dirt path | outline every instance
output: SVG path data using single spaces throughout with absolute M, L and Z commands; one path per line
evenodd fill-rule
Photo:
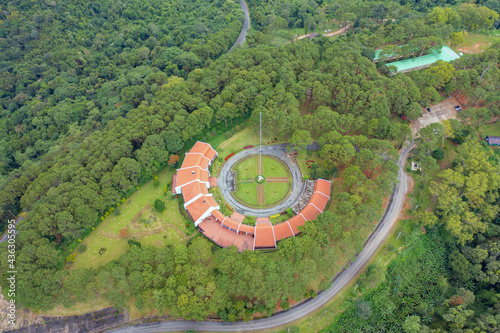
M 264 205 L 265 203 L 265 194 L 263 185 L 259 184 L 258 186 L 257 184 L 257 203 L 260 205 Z
M 330 37 L 333 36 L 346 32 L 351 26 L 351 24 L 348 24 L 348 25 L 338 30 L 332 32 L 321 34 L 322 35 L 326 37 Z M 309 33 L 309 34 L 302 35 L 295 38 L 294 40 L 299 40 L 304 38 L 308 38 L 313 33 Z

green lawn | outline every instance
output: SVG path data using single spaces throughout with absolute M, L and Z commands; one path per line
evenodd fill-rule
M 255 128 L 251 126 L 249 126 L 237 133 L 227 140 L 219 144 L 217 148 L 219 154 L 223 159 L 227 156 L 232 153 L 236 153 L 242 150 L 244 146 L 252 145 L 259 146 L 259 127 Z M 264 129 L 263 131 L 262 144 L 265 145 L 269 142 L 273 141 L 275 139 L 270 135 L 266 135 Z
M 234 194 L 240 201 L 250 205 L 253 206 L 257 206 L 257 184 L 254 182 L 250 183 L 239 183 L 238 186 L 238 190 L 234 192 Z
M 238 173 L 236 180 L 238 190 L 233 193 L 234 197 L 240 202 L 250 207 L 262 208 L 272 206 L 282 201 L 288 195 L 292 179 L 289 171 L 285 164 L 275 158 L 262 156 L 263 174 L 266 180 L 263 186 L 265 199 L 263 204 L 259 202 L 257 193 L 258 185 L 255 179 L 260 171 L 258 166 L 260 159 L 257 154 L 240 162 L 234 166 L 232 170 Z M 268 182 L 267 178 L 274 178 L 276 177 L 283 177 L 282 182 Z
M 258 173 L 258 159 L 251 157 L 238 163 L 233 169 L 234 170 L 238 172 L 238 176 L 237 181 L 253 181 L 257 175 Z
M 474 52 L 483 51 L 490 47 L 493 43 L 500 42 L 500 37 L 490 36 L 483 35 L 474 33 L 470 33 L 464 38 L 464 42 L 457 45 L 453 47 L 454 50 L 460 52 L 460 51 L 467 52 Z
M 290 174 L 288 170 L 284 164 L 280 161 L 276 159 L 263 157 L 262 161 L 263 165 L 263 171 L 264 177 L 268 178 L 271 177 L 290 177 Z
M 265 205 L 274 205 L 280 202 L 285 199 L 289 192 L 290 187 L 291 183 L 272 183 L 264 182 L 265 200 Z
M 117 208 L 120 210 L 120 215 L 110 214 L 83 242 L 87 247 L 86 252 L 77 254 L 75 263 L 69 264 L 70 268 L 82 268 L 97 267 L 117 258 L 129 248 L 126 238 L 120 238 L 120 229 L 129 228 L 129 239 L 133 237 L 143 244 L 161 246 L 183 242 L 187 239 L 188 228 L 184 217 L 180 213 L 177 199 L 169 199 L 172 195 L 164 195 L 164 186 L 171 182 L 171 178 L 175 170 L 171 168 L 167 168 L 157 176 L 159 176 L 160 186 L 154 188 L 153 181 L 147 183 Z M 166 201 L 166 211 L 162 213 L 156 213 L 152 205 L 156 198 Z M 106 252 L 100 256 L 99 251 L 102 247 L 106 247 Z M 150 222 L 146 225 L 145 221 Z
M 324 166 L 324 160 L 320 158 L 318 153 L 316 152 L 311 152 L 307 153 L 302 153 L 298 154 L 296 159 L 301 170 L 303 176 L 307 176 L 309 179 L 311 176 L 310 168 L 307 168 L 313 164 L 311 163 L 310 162 L 307 166 L 307 161 L 311 160 L 315 162 L 319 167 L 323 168 Z
M 496 122 L 494 123 L 485 125 L 481 127 L 481 134 L 485 136 L 500 136 L 500 122 Z

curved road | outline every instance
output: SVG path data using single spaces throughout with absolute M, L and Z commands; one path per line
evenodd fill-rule
M 293 206 L 301 196 L 304 186 L 300 169 L 288 156 L 286 152 L 288 144 L 284 143 L 262 147 L 262 154 L 274 156 L 287 165 L 292 175 L 292 189 L 287 199 L 279 204 L 270 208 L 259 209 L 255 209 L 246 206 L 237 201 L 231 194 L 232 185 L 231 168 L 243 158 L 253 155 L 259 155 L 259 147 L 244 150 L 230 158 L 223 166 L 219 174 L 221 175 L 218 179 L 218 185 L 225 200 L 240 214 L 261 217 L 268 217 L 274 214 L 283 212 L 288 208 Z
M 384 242 L 392 227 L 395 223 L 402 208 L 407 188 L 407 176 L 404 171 L 405 163 L 409 152 L 413 146 L 412 142 L 401 150 L 398 163 L 399 167 L 398 176 L 399 181 L 392 194 L 385 212 L 379 224 L 362 251 L 354 262 L 333 282 L 331 287 L 314 298 L 290 309 L 268 318 L 253 320 L 249 322 L 237 322 L 233 323 L 217 322 L 168 321 L 125 327 L 109 331 L 113 333 L 124 333 L 131 332 L 152 333 L 193 330 L 200 331 L 211 331 L 224 332 L 265 330 L 270 329 L 287 324 L 307 315 L 323 306 L 333 297 L 344 288 L 369 261 L 376 251 Z
M 228 52 L 232 51 L 237 45 L 241 45 L 244 43 L 247 33 L 248 28 L 249 30 L 250 24 L 249 11 L 246 3 L 245 0 L 241 0 L 240 4 L 241 8 L 245 15 L 245 21 L 242 28 L 241 32 L 238 38 L 231 48 Z

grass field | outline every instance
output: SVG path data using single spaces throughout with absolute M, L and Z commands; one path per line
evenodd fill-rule
M 217 150 L 220 156 L 224 158 L 229 154 L 238 152 L 242 150 L 244 146 L 253 145 L 259 145 L 259 127 L 255 128 L 249 125 L 248 127 L 239 132 L 235 134 L 230 138 L 226 140 L 218 145 Z M 263 131 L 262 144 L 265 145 L 269 142 L 274 141 L 275 138 L 265 134 L 264 129 Z
M 234 195 L 242 202 L 248 203 L 250 205 L 254 206 L 258 205 L 257 200 L 257 187 L 255 182 L 251 182 L 253 183 L 239 183 L 238 186 L 238 190 L 234 192 Z
M 470 33 L 464 38 L 464 42 L 457 45 L 452 48 L 456 51 L 466 53 L 472 53 L 481 52 L 485 50 L 495 43 L 500 41 L 500 37 L 482 35 L 480 34 Z
M 250 207 L 263 208 L 275 205 L 284 200 L 290 191 L 292 179 L 288 169 L 282 162 L 274 158 L 262 156 L 262 172 L 266 180 L 263 184 L 259 185 L 255 179 L 258 175 L 260 170 L 259 165 L 260 159 L 257 155 L 241 161 L 233 167 L 233 171 L 237 172 L 236 182 L 237 184 L 237 190 L 233 194 L 238 201 Z
M 282 162 L 272 158 L 264 158 L 262 159 L 263 167 L 262 169 L 264 177 L 268 178 L 273 177 L 290 177 L 290 175 L 287 169 Z
M 485 125 L 481 127 L 481 134 L 485 136 L 500 136 L 500 121 L 494 123 Z
M 313 164 L 311 163 L 310 162 L 308 166 L 306 161 L 313 161 L 317 164 L 322 168 L 324 167 L 324 161 L 321 157 L 320 159 L 318 152 L 310 152 L 308 153 L 302 153 L 298 154 L 296 159 L 301 170 L 303 176 L 307 176 L 309 179 L 311 176 L 310 168 L 307 168 Z
M 188 238 L 186 234 L 188 230 L 185 219 L 180 213 L 177 199 L 169 199 L 169 195 L 164 195 L 164 186 L 170 182 L 175 169 L 168 168 L 158 175 L 161 186 L 155 187 L 152 180 L 143 186 L 126 201 L 116 208 L 120 210 L 120 215 L 110 214 L 83 242 L 87 247 L 87 251 L 81 254 L 77 252 L 76 261 L 72 264 L 68 264 L 68 268 L 84 268 L 97 267 L 117 258 L 129 248 L 126 238 L 120 238 L 120 229 L 129 228 L 129 239 L 133 237 L 142 244 L 158 246 L 183 242 Z M 162 213 L 155 212 L 152 205 L 155 199 L 163 200 L 166 204 L 166 211 Z M 98 251 L 103 247 L 107 249 L 102 256 Z
M 249 158 L 247 159 L 242 161 L 235 166 L 234 170 L 238 172 L 238 181 L 253 181 L 257 175 L 258 171 L 257 172 L 258 166 L 258 159 L 254 158 Z
M 267 182 L 262 185 L 264 185 L 265 199 L 265 205 L 271 205 L 279 203 L 284 198 L 283 194 L 288 194 L 290 187 L 291 183 L 271 183 Z

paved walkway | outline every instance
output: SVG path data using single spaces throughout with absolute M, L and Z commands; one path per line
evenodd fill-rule
M 224 198 L 237 212 L 246 216 L 267 217 L 281 212 L 294 205 L 300 198 L 304 185 L 302 181 L 302 175 L 299 166 L 290 159 L 286 153 L 286 148 L 289 144 L 285 143 L 283 144 L 271 145 L 262 147 L 262 154 L 274 156 L 286 164 L 292 175 L 292 187 L 291 192 L 287 199 L 274 207 L 262 209 L 256 209 L 248 207 L 240 203 L 231 196 L 231 182 L 230 171 L 233 166 L 242 159 L 251 155 L 259 154 L 259 147 L 245 150 L 233 156 L 223 165 L 218 178 L 218 185 Z

